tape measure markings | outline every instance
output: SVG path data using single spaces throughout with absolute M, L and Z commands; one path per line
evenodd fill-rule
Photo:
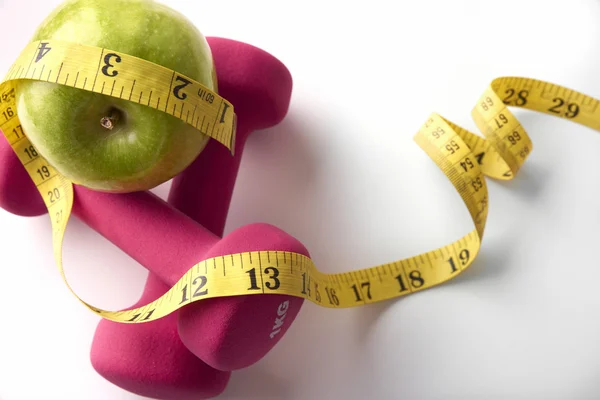
M 55 260 L 68 287 L 83 304 L 104 318 L 123 323 L 139 323 L 158 319 L 192 302 L 213 297 L 255 294 L 285 294 L 304 298 L 324 307 L 335 308 L 353 307 L 411 294 L 440 284 L 455 277 L 471 265 L 479 252 L 489 209 L 486 175 L 495 179 L 510 180 L 515 176 L 532 150 L 531 140 L 508 106 L 527 108 L 586 124 L 599 126 L 600 116 L 595 119 L 598 101 L 574 91 L 541 81 L 526 78 L 506 77 L 495 79 L 480 97 L 471 114 L 483 138 L 434 113 L 417 132 L 414 139 L 449 179 L 463 200 L 476 228 L 454 242 L 422 254 L 368 268 L 333 274 L 321 273 L 309 258 L 300 254 L 273 250 L 232 254 L 202 261 L 192 266 L 176 284 L 159 299 L 136 309 L 113 312 L 99 309 L 88 304 L 75 294 L 66 280 L 62 266 L 62 243 L 73 200 L 72 184 L 54 170 L 35 150 L 20 127 L 14 106 L 16 92 L 10 79 L 21 79 L 27 76 L 32 63 L 44 60 L 39 78 L 34 77 L 38 67 L 33 69 L 30 79 L 43 80 L 42 73 L 48 67 L 48 81 L 58 66 L 57 81 L 63 70 L 68 71 L 63 84 L 69 86 L 113 96 L 122 98 L 125 93 L 127 101 L 142 102 L 184 120 L 224 144 L 229 144 L 232 152 L 235 141 L 236 113 L 227 113 L 231 104 L 223 99 L 178 73 L 139 59 L 109 50 L 52 41 L 38 41 L 27 46 L 8 72 L 8 81 L 0 85 L 0 113 L 6 120 L 0 126 L 43 197 L 48 209 L 54 207 L 51 214 Z M 198 85 L 198 96 L 188 96 L 184 90 L 194 88 Z M 91 89 L 86 89 L 90 75 L 95 77 Z M 74 83 L 69 83 L 69 75 L 76 71 Z M 230 127 L 229 131 L 216 127 L 222 123 Z M 559 97 L 551 92 L 565 93 Z M 573 102 L 572 96 L 583 101 Z M 25 72 L 26 60 L 30 65 Z
M 480 235 L 482 234 L 483 228 L 480 221 L 480 211 L 478 205 L 482 203 L 485 195 L 481 198 L 476 197 L 479 190 L 484 189 L 483 192 L 487 193 L 486 183 L 480 168 L 471 162 L 473 166 L 469 168 L 469 164 L 465 161 L 472 153 L 459 135 L 446 122 L 443 118 L 435 115 L 441 125 L 435 125 L 435 121 L 432 117 L 425 125 L 425 130 L 422 135 L 418 134 L 415 138 L 417 143 L 434 161 L 442 170 L 458 191 L 466 205 Z M 460 171 L 455 167 L 462 162 L 465 163 L 464 173 Z M 445 136 L 445 141 L 440 144 L 436 145 L 435 141 L 439 140 Z M 433 125 L 436 129 L 428 129 Z M 446 132 L 455 132 L 449 134 Z
M 193 126 L 204 134 L 211 137 L 227 147 L 233 153 L 235 130 L 233 105 L 217 94 L 187 76 L 145 60 L 112 50 L 54 40 L 39 40 L 28 44 L 10 68 L 6 80 L 27 79 L 51 82 L 52 72 L 58 70 L 52 83 L 59 84 L 110 96 L 145 105 L 167 113 Z M 49 70 L 46 78 L 33 76 L 39 66 Z M 196 120 L 189 120 L 188 113 L 183 113 L 194 109 Z M 67 74 L 64 82 L 58 82 L 62 72 Z M 76 77 L 73 83 L 67 82 L 71 73 Z M 39 64 L 28 74 L 34 62 Z M 209 121 L 205 125 L 206 116 L 210 116 Z M 11 71 L 16 71 L 16 75 L 11 75 Z

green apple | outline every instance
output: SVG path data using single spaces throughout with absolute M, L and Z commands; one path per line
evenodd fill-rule
M 17 85 L 16 97 L 17 109 L 23 129 L 40 154 L 62 174 L 77 184 L 99 191 L 116 192 L 129 192 L 149 189 L 167 181 L 185 169 L 204 148 L 209 138 L 187 123 L 164 112 L 136 103 L 59 84 L 27 80 L 20 80 Z M 32 40 L 52 39 L 105 48 L 141 58 L 174 70 L 195 80 L 216 92 L 216 76 L 210 48 L 204 36 L 187 18 L 176 11 L 153 0 L 67 0 L 52 11 L 35 31 Z

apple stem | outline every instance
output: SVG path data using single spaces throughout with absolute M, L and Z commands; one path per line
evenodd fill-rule
M 109 117 L 103 117 L 100 121 L 100 123 L 103 127 L 107 129 L 112 130 L 114 126 L 113 119 Z
M 117 123 L 122 116 L 121 112 L 122 111 L 115 107 L 111 107 L 107 112 L 108 116 L 100 118 L 100 124 L 104 128 L 108 129 L 109 131 L 113 129 L 117 124 Z
M 115 127 L 116 123 L 119 119 L 119 111 L 114 109 L 111 109 L 110 114 L 109 116 L 106 116 L 100 119 L 100 125 L 109 130 L 111 130 Z

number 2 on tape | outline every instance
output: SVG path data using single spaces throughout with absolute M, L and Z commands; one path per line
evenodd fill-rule
M 215 93 L 181 74 L 143 60 L 114 51 L 62 42 L 46 40 L 33 43 L 26 47 L 9 71 L 4 83 L 0 85 L 0 128 L 41 193 L 52 218 L 54 254 L 60 272 L 70 290 L 86 307 L 106 319 L 124 323 L 142 323 L 158 319 L 194 301 L 214 297 L 270 293 L 285 294 L 304 298 L 324 307 L 337 308 L 353 307 L 403 296 L 435 286 L 453 278 L 472 264 L 480 249 L 488 213 L 488 192 L 485 177 L 509 181 L 516 175 L 532 150 L 532 141 L 507 106 L 519 107 L 565 118 L 600 131 L 600 116 L 598 100 L 566 88 L 539 80 L 517 77 L 503 77 L 493 80 L 472 109 L 472 116 L 483 137 L 468 131 L 435 113 L 421 126 L 414 139 L 450 180 L 466 205 L 474 224 L 474 229 L 453 243 L 413 257 L 367 268 L 336 274 L 325 274 L 318 270 L 312 260 L 301 254 L 273 250 L 248 252 L 204 260 L 192 266 L 178 282 L 159 299 L 136 309 L 115 312 L 98 309 L 79 298 L 67 283 L 62 264 L 62 243 L 73 200 L 72 185 L 39 155 L 20 125 L 15 105 L 15 88 L 12 82 L 19 79 L 41 80 L 124 98 L 167 112 L 194 125 L 195 113 L 191 120 L 185 111 L 193 108 L 196 112 L 215 121 L 209 135 L 232 150 L 235 138 L 235 116 L 232 105 Z M 224 124 L 220 132 L 216 124 Z

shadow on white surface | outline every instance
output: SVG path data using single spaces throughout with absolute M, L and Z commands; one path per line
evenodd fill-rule
M 233 372 L 228 386 L 221 397 L 230 400 L 236 399 L 253 400 L 259 400 L 280 399 L 289 398 L 293 390 L 293 388 L 289 381 L 270 372 L 259 363 L 255 365 L 245 369 Z
M 302 116 L 296 109 L 290 109 L 289 113 L 279 125 L 271 128 L 254 132 L 247 140 L 230 207 L 225 230 L 225 234 L 241 226 L 256 222 L 272 223 L 295 237 L 293 229 L 300 224 L 296 223 L 304 220 L 311 211 L 306 201 L 314 194 L 315 184 L 318 180 L 319 161 L 315 159 L 315 149 L 310 147 L 312 142 L 307 138 L 305 124 Z

